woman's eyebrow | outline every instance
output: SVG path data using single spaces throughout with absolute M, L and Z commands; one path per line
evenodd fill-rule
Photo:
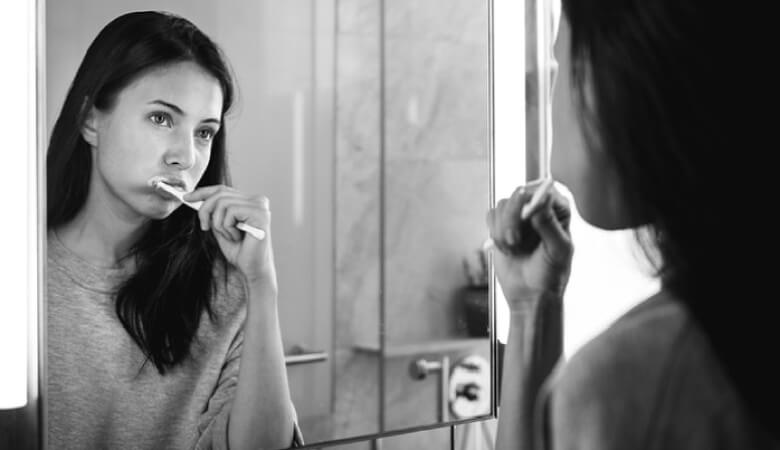
M 164 106 L 172 110 L 178 114 L 181 115 L 185 115 L 184 111 L 181 108 L 174 104 L 161 100 L 158 99 L 150 102 L 147 104 L 155 104 Z
M 147 104 L 155 104 L 159 105 L 164 106 L 172 110 L 179 115 L 186 116 L 185 112 L 181 108 L 174 104 L 158 99 L 150 102 Z M 202 123 L 213 123 L 218 125 L 222 124 L 220 120 L 215 118 L 209 118 L 202 121 Z

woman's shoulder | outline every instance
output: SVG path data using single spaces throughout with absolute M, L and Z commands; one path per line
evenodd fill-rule
M 562 368 L 552 385 L 552 410 L 556 423 L 563 424 L 566 434 L 580 439 L 585 435 L 605 431 L 596 438 L 600 448 L 645 448 L 652 436 L 653 442 L 666 442 L 680 438 L 674 433 L 687 433 L 684 442 L 698 430 L 707 430 L 725 411 L 732 410 L 739 400 L 714 355 L 704 334 L 690 316 L 684 305 L 668 293 L 662 291 L 633 308 L 575 354 Z
M 637 305 L 619 318 L 615 322 L 585 345 L 567 362 L 563 380 L 573 383 L 589 382 L 596 383 L 608 376 L 613 384 L 615 378 L 635 377 L 640 376 L 644 378 L 656 375 L 661 369 L 661 364 L 676 347 L 676 345 L 690 325 L 690 318 L 683 305 L 665 292 L 660 292 Z

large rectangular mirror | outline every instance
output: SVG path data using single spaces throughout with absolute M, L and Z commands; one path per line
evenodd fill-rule
M 290 389 L 307 446 L 358 450 L 424 448 L 491 448 L 491 419 L 496 413 L 497 352 L 494 343 L 507 324 L 490 307 L 497 292 L 488 282 L 478 247 L 484 237 L 482 219 L 486 206 L 510 194 L 516 185 L 547 173 L 543 139 L 547 124 L 539 67 L 546 38 L 536 34 L 542 0 L 436 0 L 420 3 L 403 0 L 242 0 L 225 5 L 204 1 L 39 0 L 11 3 L 5 11 L 1 43 L 12 81 L 3 85 L 11 143 L 9 161 L 14 170 L 3 178 L 15 220 L 4 221 L 8 296 L 0 305 L 0 354 L 5 365 L 0 373 L 0 448 L 36 449 L 47 447 L 46 356 L 47 332 L 44 157 L 52 126 L 85 48 L 106 22 L 124 12 L 144 9 L 173 11 L 192 20 L 218 42 L 231 61 L 240 89 L 237 104 L 228 116 L 230 167 L 236 187 L 268 195 L 273 201 L 282 329 Z M 643 298 L 658 287 L 633 272 L 622 234 L 596 231 L 575 214 L 571 226 L 579 244 L 566 299 L 565 353 L 570 353 L 629 307 L 626 300 Z M 586 300 L 598 294 L 598 306 Z M 517 55 L 525 47 L 525 61 Z
M 228 167 L 235 188 L 269 197 L 273 211 L 274 248 L 279 288 L 279 316 L 292 398 L 307 446 L 350 444 L 351 449 L 376 437 L 493 417 L 495 413 L 495 347 L 491 285 L 481 245 L 486 237 L 484 217 L 493 199 L 489 74 L 490 0 L 385 1 L 381 0 L 241 0 L 224 4 L 205 0 L 71 0 L 45 2 L 45 142 L 59 114 L 67 91 L 86 50 L 103 26 L 126 11 L 167 10 L 190 20 L 220 45 L 237 79 L 237 100 L 226 116 Z M 440 447 L 422 438 L 403 441 L 406 448 Z

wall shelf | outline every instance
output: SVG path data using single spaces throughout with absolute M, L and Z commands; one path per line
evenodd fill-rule
M 483 337 L 479 338 L 457 338 L 427 341 L 415 343 L 399 344 L 387 345 L 383 354 L 386 357 L 400 357 L 417 355 L 422 354 L 437 354 L 460 351 L 469 350 L 482 345 L 489 345 L 489 337 Z M 353 347 L 355 351 L 359 352 L 379 355 L 382 349 L 378 346 L 370 345 L 365 346 L 357 345 Z

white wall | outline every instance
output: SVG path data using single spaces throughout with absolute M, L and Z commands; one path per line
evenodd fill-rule
M 659 286 L 658 281 L 650 277 L 648 268 L 643 262 L 643 256 L 630 231 L 604 231 L 587 224 L 576 211 L 576 205 L 568 192 L 566 192 L 572 202 L 574 212 L 570 229 L 575 247 L 571 276 L 564 300 L 564 355 L 569 356 L 629 309 L 658 290 Z

